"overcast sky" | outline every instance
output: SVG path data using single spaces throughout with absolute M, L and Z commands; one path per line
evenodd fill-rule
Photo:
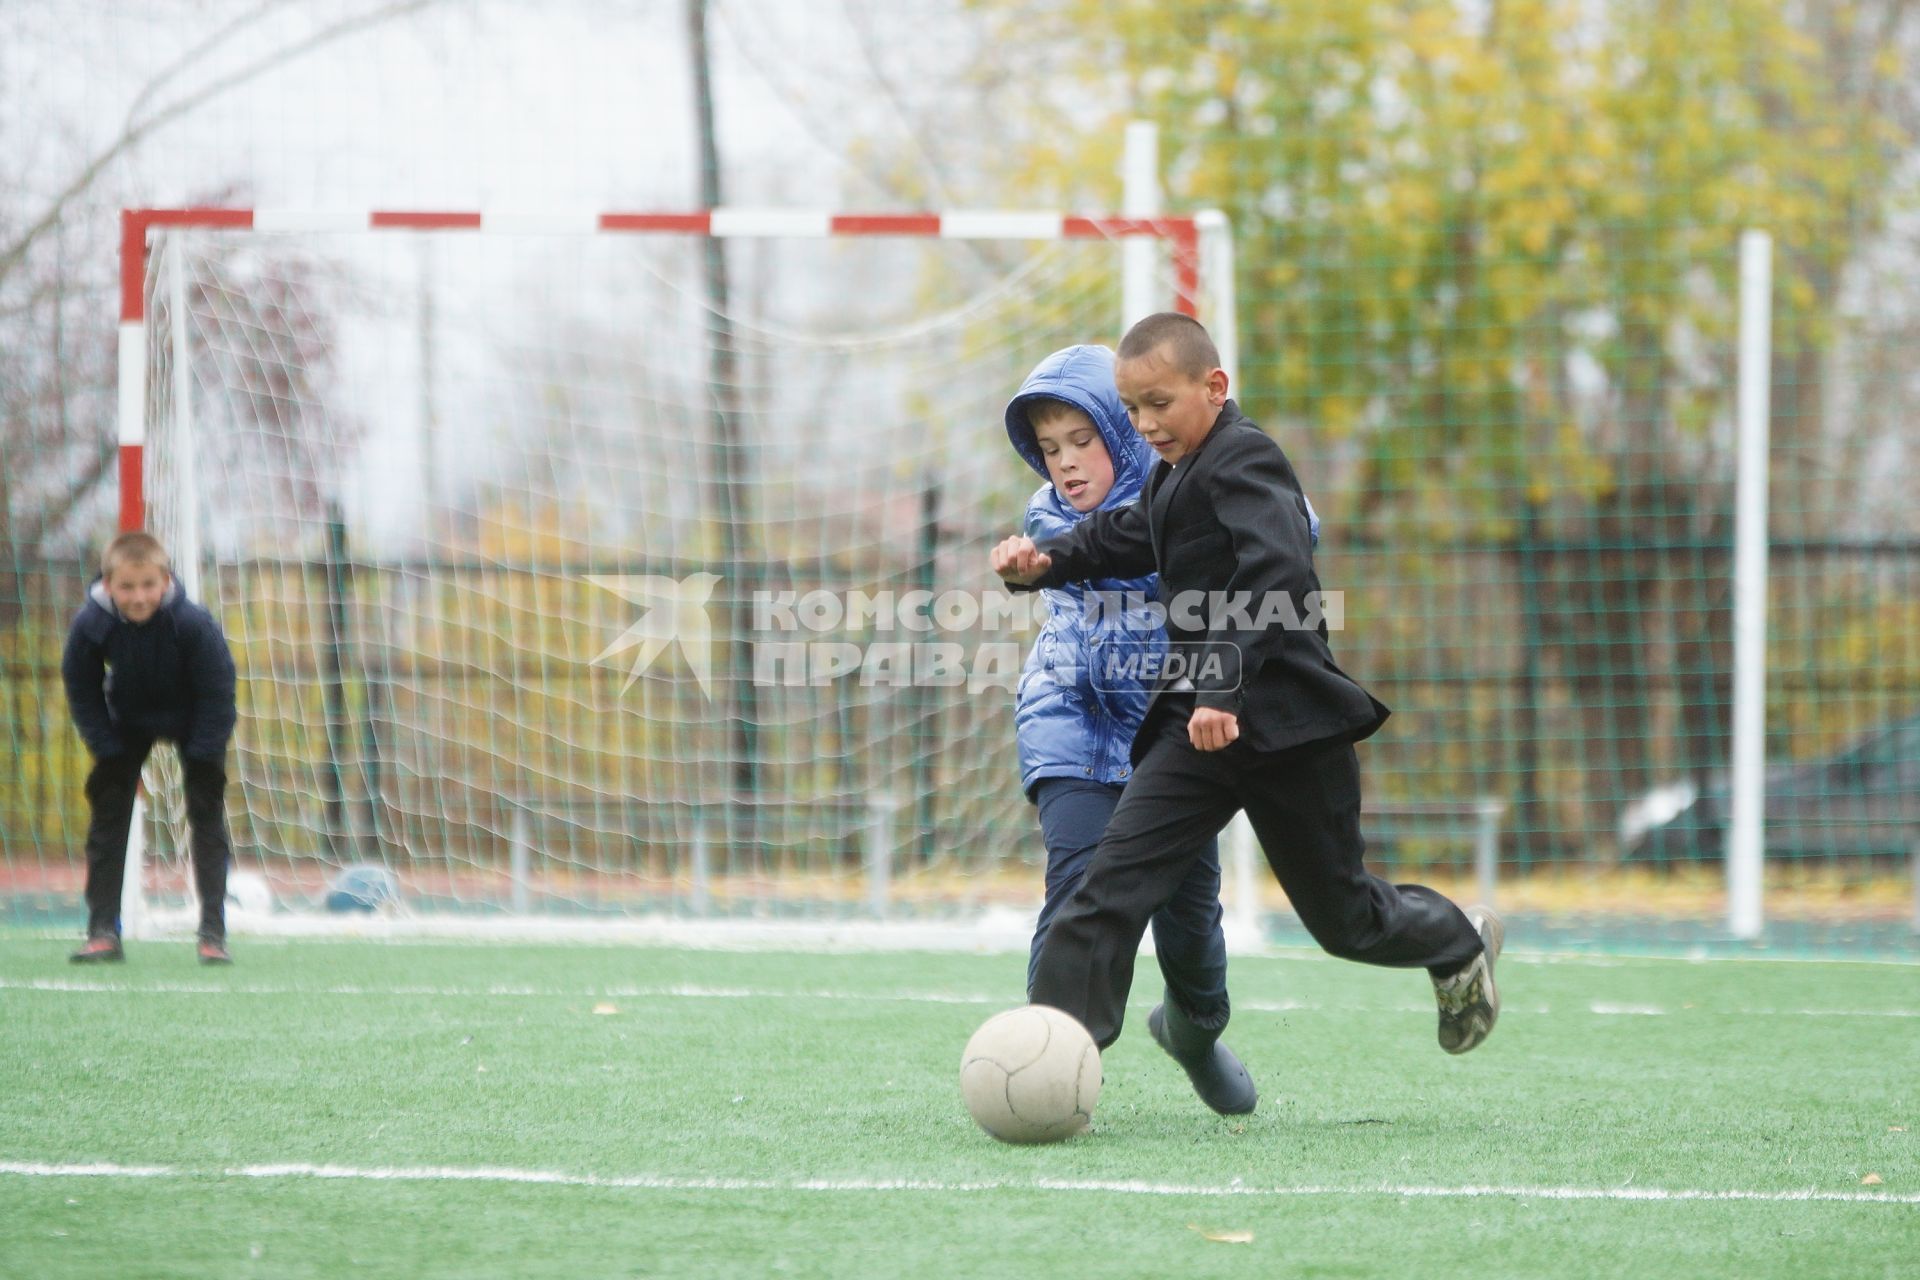
M 167 203 L 237 179 L 252 182 L 260 202 L 303 206 L 366 203 L 472 206 L 541 197 L 550 205 L 694 205 L 692 109 L 684 0 L 619 5 L 592 0 L 537 5 L 527 0 L 447 0 L 337 40 L 223 96 L 152 137 L 130 167 L 127 186 Z M 85 150 L 97 150 L 119 130 L 140 86 L 179 59 L 190 61 L 179 90 L 211 83 L 275 47 L 384 6 L 362 0 L 303 3 L 45 3 L 11 0 L 1 93 L 7 101 L 8 149 L 31 151 L 36 185 L 57 183 Z M 847 134 L 880 118 L 847 118 L 870 88 L 850 24 L 872 20 L 865 4 L 716 0 L 710 20 L 722 146 L 740 203 L 780 195 L 797 178 L 831 204 L 848 175 Z M 260 8 L 267 14 L 224 41 L 212 37 Z M 901 62 L 909 93 L 929 88 Z
M 301 208 L 673 209 L 699 205 L 685 0 L 536 4 L 528 0 L 447 0 L 330 41 L 224 93 L 156 132 L 97 184 L 69 251 L 110 262 L 117 253 L 113 214 L 119 207 L 209 201 Z M 917 131 L 953 100 L 972 28 L 941 0 L 905 6 L 872 0 L 713 0 L 710 32 L 727 204 L 828 208 L 919 208 L 944 196 L 939 135 Z M 278 3 L 12 0 L 0 16 L 0 134 L 19 199 L 43 201 L 121 132 L 128 118 L 217 81 L 331 26 L 392 6 L 368 0 Z M 344 406 L 370 423 L 347 490 L 362 534 L 380 542 L 416 523 L 405 498 L 422 471 L 416 323 L 420 250 L 394 237 L 373 255 L 399 309 L 340 332 Z M 467 421 L 498 388 L 481 376 L 490 357 L 478 344 L 507 326 L 495 301 L 463 307 L 464 270 L 439 265 L 433 287 L 442 292 L 437 380 L 442 420 Z M 567 310 L 592 321 L 636 279 L 576 278 L 592 266 L 573 259 L 526 304 L 540 316 Z M 782 292 L 736 247 L 736 296 L 779 310 Z M 498 460 L 471 438 L 440 461 L 443 472 L 495 466 Z M 533 246 L 499 267 L 495 282 L 541 278 Z M 174 67 L 180 70 L 145 102 L 139 89 Z M 851 308 L 831 328 L 859 328 Z

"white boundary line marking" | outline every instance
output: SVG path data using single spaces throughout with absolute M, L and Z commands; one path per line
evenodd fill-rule
M 841 990 L 784 990 L 750 987 L 710 987 L 691 984 L 605 984 L 575 988 L 503 984 L 469 987 L 408 986 L 374 987 L 352 984 L 309 986 L 170 982 L 128 983 L 81 979 L 0 977 L 0 991 L 140 995 L 357 996 L 376 997 L 598 999 L 822 1000 L 840 1002 L 887 1002 L 1012 1007 L 1015 996 L 928 991 L 876 992 Z M 1817 1017 L 1920 1019 L 1920 1008 L 1762 1008 L 1702 1006 L 1676 1009 L 1657 1005 L 1593 1000 L 1584 1004 L 1510 1006 L 1510 1012 L 1538 1015 L 1581 1013 L 1603 1017 L 1660 1017 L 1680 1015 L 1763 1017 Z M 1335 1005 L 1290 999 L 1266 1000 L 1247 999 L 1235 1002 L 1238 1011 L 1265 1013 L 1320 1012 L 1391 1014 L 1431 1012 L 1431 1003 L 1419 1001 L 1377 1005 Z
M 230 933 L 252 947 L 326 944 L 446 947 L 482 942 L 525 941 L 554 947 L 624 949 L 635 947 L 753 954 L 846 955 L 872 952 L 987 955 L 1026 954 L 1031 941 L 1033 912 L 999 907 L 972 924 L 825 921 L 759 922 L 644 919 L 580 922 L 535 916 L 523 919 L 436 917 L 402 918 L 273 915 L 245 917 L 237 911 L 230 914 Z M 1510 943 L 1502 962 L 1592 968 L 1730 965 L 1920 967 L 1920 952 L 1913 956 L 1713 953 L 1683 943 L 1664 953 L 1572 951 Z M 1230 931 L 1230 956 L 1263 960 L 1324 962 L 1326 954 L 1316 946 L 1291 939 L 1235 949 Z M 194 924 L 184 911 L 163 909 L 152 942 L 189 941 Z M 0 943 L 18 939 L 72 942 L 73 929 L 22 927 L 0 933 Z M 1151 935 L 1143 939 L 1143 956 L 1151 953 Z
M 1032 1178 L 949 1181 L 918 1179 L 801 1179 L 579 1174 L 562 1171 L 497 1167 L 361 1167 L 302 1163 L 253 1164 L 206 1171 L 155 1165 L 75 1164 L 0 1161 L 0 1175 L 31 1177 L 311 1179 L 374 1182 L 462 1182 L 551 1185 L 644 1190 L 781 1191 L 845 1193 L 890 1192 L 968 1193 L 1007 1190 L 1179 1197 L 1296 1198 L 1346 1196 L 1382 1196 L 1431 1199 L 1514 1198 L 1570 1201 L 1824 1203 L 1920 1205 L 1920 1194 L 1827 1191 L 1814 1188 L 1779 1190 L 1475 1185 L 1445 1186 L 1384 1183 L 1344 1185 L 1195 1185 L 1126 1180 Z

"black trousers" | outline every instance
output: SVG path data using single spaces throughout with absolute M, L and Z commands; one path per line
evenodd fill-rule
M 119 935 L 126 852 L 135 797 L 142 766 L 152 747 L 151 741 L 134 740 L 124 754 L 96 759 L 85 786 L 90 812 L 86 849 L 88 870 L 86 892 L 89 913 L 88 936 Z M 184 760 L 186 804 L 196 887 L 201 902 L 200 937 L 218 940 L 225 939 L 224 908 L 231 850 L 225 815 L 226 770 L 223 761 Z
M 1455 972 L 1482 951 L 1481 939 L 1460 908 L 1425 886 L 1389 884 L 1365 870 L 1359 818 L 1361 796 L 1357 755 L 1349 743 L 1309 745 L 1275 753 L 1255 753 L 1238 742 L 1217 753 L 1194 750 L 1186 734 L 1190 706 L 1159 705 L 1142 731 L 1153 735 L 1079 887 L 1051 924 L 1037 962 L 1031 999 L 1064 1010 L 1082 1021 L 1103 1050 L 1120 1036 L 1139 941 L 1152 914 L 1172 897 L 1196 859 L 1236 812 L 1244 808 L 1281 885 L 1306 929 L 1332 955 L 1371 964 L 1426 969 L 1439 976 Z
M 1150 917 L 1156 955 L 1168 996 L 1189 1021 L 1216 1032 L 1225 1029 L 1231 1006 L 1226 983 L 1227 959 L 1219 897 L 1221 874 L 1217 844 L 1211 840 L 1201 848 L 1173 897 Z M 1041 948 L 1052 921 L 1070 899 L 1090 863 L 1122 794 L 1122 788 L 1076 778 L 1052 777 L 1038 782 L 1036 790 L 1042 833 L 1048 853 L 1044 900 L 1030 949 L 1027 985 L 1030 992 Z

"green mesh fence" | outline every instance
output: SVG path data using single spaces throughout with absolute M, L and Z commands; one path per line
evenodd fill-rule
M 856 204 L 1113 208 L 1122 124 L 1156 123 L 1168 210 L 1223 209 L 1236 236 L 1238 399 L 1287 449 L 1325 523 L 1319 572 L 1346 600 L 1335 654 L 1396 712 L 1363 753 L 1372 857 L 1388 873 L 1471 893 L 1490 861 L 1500 897 L 1546 942 L 1718 946 L 1726 937 L 1725 852 L 1730 813 L 1740 234 L 1772 236 L 1765 850 L 1768 941 L 1913 954 L 1920 824 L 1920 520 L 1915 503 L 1915 317 L 1920 315 L 1911 16 L 1898 4 L 1408 3 L 1164 5 L 981 0 L 912 13 L 981 34 L 979 76 L 964 65 L 937 88 L 992 107 L 992 147 L 918 150 L 851 123 L 828 141 L 867 166 Z M 214 536 L 203 567 L 255 662 L 246 694 L 266 725 L 237 749 L 261 785 L 236 804 L 243 849 L 302 885 L 354 859 L 435 868 L 447 900 L 509 904 L 515 848 L 622 881 L 615 893 L 576 880 L 549 900 L 591 910 L 862 910 L 872 905 L 872 841 L 898 853 L 889 892 L 938 911 L 1033 897 L 1037 836 L 1015 780 L 1005 692 L 816 690 L 721 714 L 687 738 L 664 732 L 687 688 L 639 685 L 656 722 L 615 717 L 620 673 L 574 669 L 617 632 L 616 601 L 577 590 L 581 577 L 653 560 L 683 569 L 730 548 L 737 580 L 829 589 L 983 586 L 985 546 L 1015 527 L 1032 480 L 997 434 L 998 403 L 1053 345 L 1115 339 L 1116 262 L 1005 255 L 892 260 L 878 272 L 915 306 L 851 322 L 844 264 L 763 279 L 729 304 L 750 365 L 732 377 L 767 406 L 792 392 L 794 336 L 908 331 L 993 296 L 912 356 L 858 343 L 812 350 L 840 371 L 924 380 L 871 393 L 877 444 L 910 460 L 860 473 L 860 504 L 799 472 L 780 413 L 748 414 L 737 446 L 761 490 L 729 508 L 704 473 L 678 492 L 622 459 L 621 419 L 675 425 L 641 446 L 714 456 L 709 427 L 652 405 L 638 362 L 591 358 L 642 338 L 612 301 L 576 307 L 567 333 L 520 350 L 540 447 L 519 498 L 455 509 L 404 555 L 383 541 L 361 498 L 330 553 L 322 494 L 343 445 L 384 429 L 367 395 L 316 376 L 293 385 L 308 418 L 235 417 L 233 429 L 312 443 L 319 422 L 336 435 L 319 454 L 282 447 L 272 461 L 303 522 L 281 558 Z M 4 359 L 10 517 L 0 536 L 0 724 L 14 764 L 0 773 L 0 885 L 15 903 L 70 904 L 78 886 L 83 755 L 67 722 L 55 668 L 65 625 L 112 520 L 106 306 L 114 256 L 101 205 L 75 224 L 97 265 L 57 301 L 17 270 L 0 287 L 34 320 Z M 204 246 L 196 305 L 234 344 L 201 389 L 245 384 L 248 364 L 307 369 L 300 332 L 247 340 L 259 318 L 371 296 L 393 349 L 419 348 L 427 311 L 412 265 L 355 265 L 307 246 L 262 266 Z M 713 327 L 699 317 L 691 274 L 653 300 L 688 345 L 669 403 L 698 407 Z M 620 475 L 630 506 L 569 528 L 565 514 L 595 473 Z M 350 660 L 330 676 L 318 638 L 331 615 Z M 996 94 L 987 50 L 1040 91 Z M 826 94 L 832 78 L 801 57 L 795 80 Z M 419 371 L 401 368 L 387 396 L 418 397 Z M 845 386 L 813 378 L 817 421 Z M 930 473 L 965 475 L 928 509 Z M 591 449 L 555 446 L 591 419 Z M 893 86 L 908 115 L 938 104 Z M 482 762 L 447 790 L 459 754 Z

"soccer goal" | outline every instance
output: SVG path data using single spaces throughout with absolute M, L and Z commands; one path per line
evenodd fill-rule
M 985 566 L 1038 482 L 1006 443 L 1002 406 L 1041 355 L 1074 342 L 1114 343 L 1134 312 L 1176 307 L 1206 320 L 1233 361 L 1232 239 L 1224 216 L 1136 217 L 993 211 L 877 215 L 735 208 L 679 213 L 314 212 L 197 208 L 124 214 L 120 418 L 121 524 L 152 528 L 172 549 L 181 583 L 222 619 L 240 671 L 230 794 L 240 929 L 396 916 L 422 930 L 480 921 L 571 928 L 590 921 L 968 922 L 996 916 L 1023 930 L 1039 895 L 1040 840 L 1018 784 L 1012 720 L 1014 678 L 1036 624 L 1028 598 L 1005 594 Z M 184 815 L 167 802 L 137 822 L 126 928 L 168 929 L 187 892 Z

